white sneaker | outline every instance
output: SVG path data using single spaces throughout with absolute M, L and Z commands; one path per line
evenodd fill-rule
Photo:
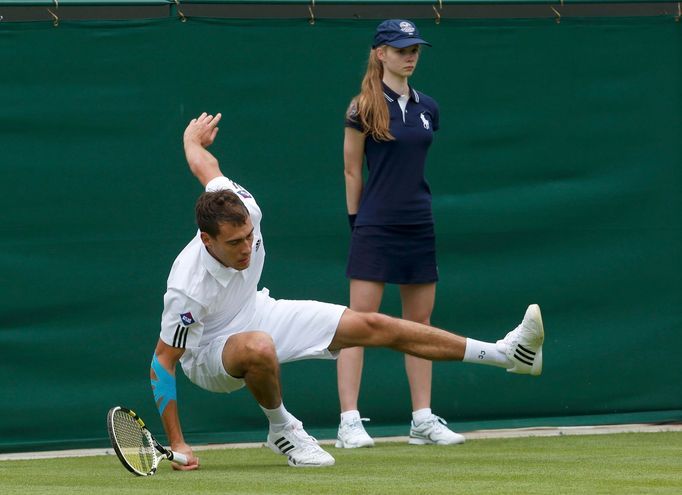
M 288 457 L 288 465 L 294 467 L 318 467 L 334 465 L 335 461 L 333 457 L 319 446 L 316 439 L 306 433 L 300 421 L 294 420 L 285 426 L 282 430 L 275 432 L 269 432 L 267 440 L 268 447 L 278 454 L 285 455 Z
M 336 448 L 351 448 L 374 447 L 374 441 L 367 433 L 361 421 L 370 421 L 366 418 L 358 418 L 350 421 L 342 421 L 339 426 L 337 435 Z
M 465 443 L 465 437 L 459 434 L 454 432 L 447 427 L 447 422 L 441 417 L 432 414 L 427 420 L 417 426 L 412 421 L 410 432 L 409 444 L 416 445 L 425 445 L 429 444 L 444 445 L 451 445 Z
M 506 370 L 509 372 L 536 376 L 541 374 L 543 365 L 542 348 L 544 340 L 544 329 L 540 309 L 537 304 L 532 304 L 527 309 L 521 324 L 506 335 L 504 339 L 497 341 L 497 349 L 505 354 L 514 365 Z

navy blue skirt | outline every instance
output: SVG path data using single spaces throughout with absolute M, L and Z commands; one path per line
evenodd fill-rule
M 346 274 L 348 278 L 397 284 L 415 284 L 432 283 L 438 281 L 438 272 L 436 260 L 435 237 L 433 224 L 420 224 L 416 225 L 356 226 L 352 233 Z

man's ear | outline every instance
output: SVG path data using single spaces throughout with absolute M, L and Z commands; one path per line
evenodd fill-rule
M 211 242 L 211 238 L 209 234 L 205 232 L 201 231 L 203 232 L 200 232 L 200 236 L 203 244 L 207 247 L 210 247 Z

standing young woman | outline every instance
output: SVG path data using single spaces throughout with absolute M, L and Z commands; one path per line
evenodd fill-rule
M 404 319 L 429 324 L 434 305 L 437 271 L 430 187 L 424 177 L 425 159 L 439 122 L 438 105 L 433 99 L 409 86 L 408 79 L 414 72 L 419 58 L 421 45 L 431 45 L 421 38 L 415 24 L 406 20 L 386 20 L 377 27 L 360 93 L 352 101 L 347 112 L 344 145 L 344 161 L 347 205 L 352 234 L 347 271 L 350 282 L 350 308 L 357 311 L 374 312 L 379 310 L 386 282 L 399 285 Z M 464 442 L 464 437 L 448 429 L 444 420 L 430 412 L 432 362 L 406 355 L 405 363 L 410 389 L 413 409 L 409 444 L 456 444 Z M 363 347 L 342 350 L 338 362 L 338 385 L 341 408 L 341 419 L 336 447 L 350 448 L 374 446 L 374 442 L 363 427 L 357 405 L 363 364 Z M 363 183 L 362 167 L 365 159 L 368 167 L 367 182 Z

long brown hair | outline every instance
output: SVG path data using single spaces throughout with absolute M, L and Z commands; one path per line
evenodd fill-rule
M 361 84 L 361 92 L 352 100 L 347 113 L 347 117 L 357 119 L 362 126 L 365 134 L 378 141 L 389 141 L 395 139 L 390 133 L 389 126 L 390 121 L 388 107 L 386 103 L 382 84 L 383 74 L 383 66 L 376 53 L 380 47 L 370 49 L 366 72 Z

